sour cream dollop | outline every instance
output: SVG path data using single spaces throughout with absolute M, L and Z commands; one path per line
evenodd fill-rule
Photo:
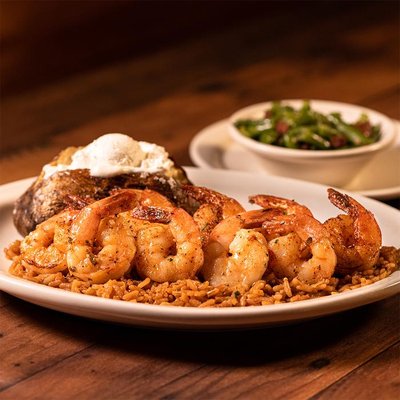
M 75 152 L 72 156 L 72 161 L 70 165 L 63 164 L 53 165 L 45 165 L 43 168 L 45 179 L 57 172 L 66 170 L 89 169 L 91 176 L 100 177 L 110 177 L 118 175 L 139 172 L 147 172 L 151 173 L 163 171 L 170 169 L 173 165 L 172 161 L 164 148 L 155 144 L 142 141 L 137 141 L 126 135 L 118 133 L 110 133 L 100 137 L 85 147 Z

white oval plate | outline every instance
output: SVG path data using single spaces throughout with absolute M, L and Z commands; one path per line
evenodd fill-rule
M 212 168 L 254 172 L 262 172 L 267 175 L 271 175 L 264 165 L 252 152 L 232 141 L 229 132 L 229 119 L 224 119 L 213 124 L 205 128 L 196 135 L 191 142 L 190 147 L 190 156 L 194 164 L 199 167 L 208 169 Z M 396 139 L 394 144 L 388 149 L 372 157 L 368 163 L 354 179 L 342 189 L 356 192 L 363 195 L 381 200 L 395 198 L 400 196 L 400 121 L 394 121 L 396 129 Z
M 241 308 L 220 309 L 210 308 L 204 309 L 137 304 L 116 300 L 106 299 L 64 291 L 27 281 L 10 275 L 7 271 L 10 263 L 1 251 L 0 262 L 0 289 L 8 293 L 32 303 L 63 312 L 90 318 L 127 324 L 155 327 L 186 329 L 209 329 L 246 328 L 279 324 L 298 321 L 322 316 L 350 309 L 389 297 L 400 291 L 400 270 L 383 280 L 368 286 L 340 294 L 322 298 L 282 304 Z M 191 180 L 197 184 L 210 187 L 237 198 L 243 205 L 247 205 L 248 194 L 267 193 L 295 199 L 309 206 L 318 218 L 322 220 L 337 214 L 337 210 L 327 201 L 326 186 L 289 179 L 242 172 L 186 168 Z M 23 180 L 0 186 L 0 249 L 19 237 L 12 223 L 12 206 L 14 201 L 28 186 L 32 179 Z M 374 213 L 382 229 L 384 244 L 400 247 L 400 212 L 393 208 L 379 202 L 356 195 L 355 197 Z

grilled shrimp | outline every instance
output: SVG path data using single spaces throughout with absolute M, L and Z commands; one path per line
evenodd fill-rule
M 67 269 L 66 255 L 68 240 L 68 230 L 79 211 L 67 210 L 52 217 L 38 225 L 34 231 L 33 231 L 22 240 L 20 247 L 21 260 L 28 264 L 31 269 L 37 273 L 50 273 L 61 272 Z
M 210 189 L 203 187 L 187 185 L 183 187 L 183 189 L 188 197 L 200 204 L 197 210 L 194 212 L 193 217 L 200 230 L 203 246 L 207 243 L 210 234 L 213 228 L 221 221 L 226 218 L 245 211 L 243 207 L 234 199 L 230 197 Z
M 121 277 L 131 269 L 136 251 L 134 236 L 125 217 L 119 214 L 131 209 L 137 205 L 137 195 L 126 190 L 93 203 L 82 209 L 71 226 L 67 257 L 67 265 L 71 274 L 82 280 L 97 283 L 103 283 L 111 279 L 116 279 Z
M 296 214 L 275 216 L 271 219 L 264 222 L 263 227 L 268 235 L 273 234 L 280 236 L 268 241 L 268 247 L 271 253 L 270 266 L 276 275 L 281 278 L 286 277 L 292 280 L 295 276 L 300 280 L 307 283 L 314 283 L 324 279 L 330 278 L 333 274 L 336 266 L 337 258 L 330 239 L 329 233 L 321 223 L 304 211 Z
M 213 204 L 219 206 L 221 209 L 223 219 L 239 213 L 245 211 L 243 207 L 234 199 L 228 196 L 208 188 L 198 186 L 186 185 L 183 188 L 188 197 L 196 201 L 201 205 L 206 204 Z
M 332 243 L 338 258 L 337 268 L 338 272 L 349 272 L 355 270 L 365 270 L 374 266 L 377 262 L 382 242 L 382 237 L 380 229 L 372 213 L 364 208 L 361 204 L 346 194 L 342 194 L 333 189 L 328 189 L 328 197 L 331 203 L 349 215 L 341 215 L 327 220 L 324 225 L 329 232 Z
M 152 222 L 143 226 L 138 230 L 136 240 L 137 249 L 136 264 L 138 274 L 143 278 L 148 277 L 154 281 L 159 282 L 171 282 L 183 279 L 193 279 L 203 263 L 203 253 L 202 249 L 199 229 L 191 216 L 181 208 L 165 209 L 153 207 L 143 208 L 139 208 L 133 213 L 135 218 L 141 218 Z
M 253 228 L 262 224 L 268 213 L 263 210 L 257 210 L 237 214 L 221 221 L 212 231 L 208 241 L 204 249 L 204 254 L 205 258 L 203 267 L 201 271 L 205 279 L 209 281 L 213 285 L 227 284 L 232 286 L 239 285 L 250 285 L 261 278 L 267 269 L 269 258 L 267 242 L 263 235 L 255 230 L 246 228 Z

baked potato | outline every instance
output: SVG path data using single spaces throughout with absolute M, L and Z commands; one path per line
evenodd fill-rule
M 174 163 L 174 167 L 164 173 L 151 173 L 145 172 L 126 174 L 105 178 L 91 176 L 88 169 L 63 170 L 46 177 L 43 171 L 37 179 L 16 202 L 13 211 L 14 224 L 21 235 L 25 236 L 34 229 L 37 225 L 71 205 L 72 199 L 90 199 L 97 200 L 109 196 L 112 190 L 122 188 L 135 188 L 142 189 L 146 188 L 158 191 L 179 206 L 184 206 L 187 200 L 185 195 L 181 189 L 181 185 L 191 184 L 184 170 Z M 63 150 L 49 165 L 70 164 L 72 154 L 78 149 L 73 147 Z M 74 204 L 76 209 L 79 205 L 79 201 Z

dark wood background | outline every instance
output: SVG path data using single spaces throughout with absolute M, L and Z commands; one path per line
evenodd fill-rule
M 398 19 L 398 3 L 389 1 L 256 2 L 228 1 L 203 2 L 167 1 L 1 1 L 1 142 L 0 151 L 3 156 L 36 145 L 56 145 L 66 131 L 80 130 L 81 142 L 87 142 L 85 127 L 94 124 L 93 138 L 106 130 L 123 131 L 139 138 L 161 136 L 162 145 L 174 137 L 184 140 L 186 145 L 197 131 L 209 123 L 228 115 L 241 106 L 268 99 L 304 97 L 349 101 L 375 108 L 395 118 L 400 117 L 398 75 L 399 60 Z M 147 106 L 149 113 L 160 118 L 139 117 L 135 113 Z M 189 163 L 186 148 L 183 154 L 173 154 L 180 160 Z M 110 125 L 102 122 L 117 113 L 121 115 Z M 160 104 L 162 98 L 170 100 L 167 105 Z
M 191 139 L 203 127 L 229 115 L 242 106 L 261 101 L 286 98 L 320 98 L 360 104 L 377 110 L 399 120 L 399 3 L 395 1 L 248 2 L 240 1 L 189 2 L 157 1 L 1 1 L 0 5 L 1 72 L 0 147 L 0 183 L 35 175 L 48 160 L 65 146 L 85 144 L 105 132 L 125 132 L 137 139 L 153 141 L 165 146 L 180 164 L 191 165 L 187 150 Z M 189 333 L 148 330 L 104 324 L 54 312 L 24 302 L 0 292 L 0 399 L 158 398 L 163 399 L 209 398 L 372 399 L 394 399 L 400 395 L 399 302 L 396 297 L 340 314 L 297 325 L 243 332 Z

